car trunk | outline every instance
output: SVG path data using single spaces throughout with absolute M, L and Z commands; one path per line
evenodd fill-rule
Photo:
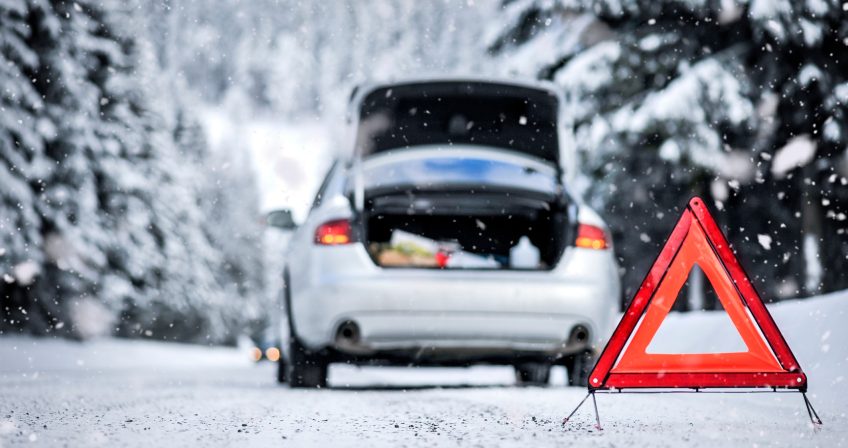
M 472 269 L 549 269 L 555 266 L 568 242 L 573 240 L 567 197 L 562 186 L 557 129 L 558 99 L 546 90 L 506 84 L 466 81 L 436 81 L 399 84 L 377 88 L 367 93 L 359 104 L 354 175 L 350 190 L 359 218 L 360 234 L 375 262 L 385 267 Z
M 558 201 L 548 201 L 533 197 L 503 193 L 406 191 L 398 194 L 386 194 L 370 198 L 363 216 L 366 244 L 376 264 L 386 267 L 446 268 L 459 269 L 524 269 L 545 270 L 555 266 L 567 244 L 569 233 L 567 207 Z M 531 245 L 538 250 L 538 259 L 536 263 L 517 265 L 511 256 L 522 237 L 527 237 Z
M 454 269 L 522 269 L 545 270 L 555 266 L 568 242 L 573 240 L 573 226 L 569 215 L 570 205 L 553 168 L 526 157 L 499 150 L 474 147 L 453 147 L 447 151 L 435 146 L 411 149 L 392 155 L 374 157 L 363 163 L 364 206 L 360 215 L 363 240 L 376 264 L 386 267 L 447 268 Z M 524 263 L 515 262 L 523 254 Z M 522 237 L 527 237 L 518 250 Z

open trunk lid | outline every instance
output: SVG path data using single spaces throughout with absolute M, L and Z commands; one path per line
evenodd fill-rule
M 356 104 L 356 148 L 348 191 L 353 200 L 360 231 L 376 264 L 387 267 L 402 267 L 548 269 L 556 264 L 569 238 L 570 224 L 567 196 L 563 187 L 558 132 L 558 97 L 552 92 L 544 89 L 504 83 L 472 81 L 434 81 L 396 84 L 374 88 L 365 92 Z
M 354 186 L 352 194 L 354 208 L 359 214 L 364 208 L 366 190 L 374 191 L 378 187 L 365 184 L 375 177 L 363 172 L 363 163 L 374 158 L 426 147 L 437 147 L 446 152 L 462 148 L 476 147 L 510 153 L 534 160 L 553 170 L 555 175 L 551 177 L 557 185 L 562 182 L 561 153 L 558 129 L 559 117 L 559 99 L 553 91 L 542 88 L 504 82 L 461 80 L 439 80 L 398 83 L 374 87 L 366 90 L 352 102 L 356 119 L 356 133 L 352 175 Z M 471 162 L 450 162 L 467 168 L 472 169 Z M 405 175 L 415 175 L 409 171 L 413 168 L 410 164 Z M 490 182 L 495 179 L 480 179 Z M 430 183 L 437 184 L 439 178 Z
M 554 167 L 560 167 L 560 152 L 558 134 L 558 98 L 554 93 L 543 89 L 503 83 L 475 81 L 432 81 L 394 84 L 375 88 L 367 92 L 358 105 L 356 152 L 358 157 L 366 158 L 377 154 L 425 145 L 476 145 L 499 148 L 530 156 L 548 163 Z

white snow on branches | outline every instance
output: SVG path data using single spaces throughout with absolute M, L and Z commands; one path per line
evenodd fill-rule
M 774 156 L 771 169 L 772 173 L 780 178 L 785 176 L 792 169 L 805 165 L 811 161 L 815 155 L 816 151 L 816 144 L 807 134 L 803 134 L 792 139 L 784 146 L 778 150 Z

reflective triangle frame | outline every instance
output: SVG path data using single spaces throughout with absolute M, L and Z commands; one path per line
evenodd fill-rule
M 754 388 L 795 389 L 803 393 L 807 388 L 807 379 L 785 340 L 730 247 L 726 239 L 701 199 L 695 196 L 690 201 L 623 316 L 589 376 L 589 393 L 601 390 L 634 388 L 645 389 L 685 388 L 692 389 L 721 388 Z M 696 264 L 702 268 L 748 348 L 748 352 L 708 354 L 647 354 L 646 349 L 676 299 L 689 271 Z

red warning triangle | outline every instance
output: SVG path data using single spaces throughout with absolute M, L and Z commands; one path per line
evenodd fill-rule
M 589 377 L 589 390 L 635 388 L 695 388 L 767 387 L 806 390 L 806 378 L 782 335 L 729 246 L 724 236 L 700 198 L 694 197 L 689 203 L 610 339 Z M 747 348 L 747 352 L 667 354 L 649 353 L 647 349 L 674 303 L 691 270 L 697 265 L 703 271 Z

